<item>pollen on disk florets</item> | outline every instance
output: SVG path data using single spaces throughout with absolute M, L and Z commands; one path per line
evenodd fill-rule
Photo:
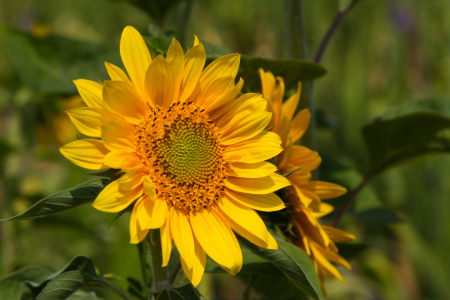
M 152 108 L 149 117 L 136 127 L 137 154 L 145 166 L 150 177 L 155 185 L 155 193 L 159 199 L 164 199 L 171 205 L 183 209 L 188 213 L 208 208 L 220 199 L 220 194 L 224 191 L 225 171 L 225 163 L 223 159 L 223 150 L 220 143 L 220 135 L 217 127 L 208 117 L 204 110 L 196 105 L 191 101 L 174 103 L 168 109 L 159 107 Z

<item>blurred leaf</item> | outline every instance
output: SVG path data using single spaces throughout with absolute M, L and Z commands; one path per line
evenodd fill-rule
M 121 177 L 121 175 L 124 173 L 120 170 L 117 169 L 113 169 L 109 168 L 111 169 L 101 170 L 100 172 L 90 173 L 89 173 L 85 176 L 102 177 L 108 178 L 112 181 L 117 179 Z M 121 172 L 122 174 L 120 174 Z
M 77 256 L 60 271 L 38 285 L 28 284 L 28 286 L 37 300 L 54 300 L 65 299 L 80 288 L 93 287 L 109 291 L 126 300 L 132 300 L 132 298 L 127 295 L 121 290 L 104 279 L 98 276 L 96 270 L 95 266 L 91 259 L 84 256 Z
M 240 242 L 243 256 L 243 264 L 242 268 L 239 273 L 242 274 L 252 274 L 263 275 L 268 277 L 272 277 L 285 278 L 285 276 L 274 264 L 252 252 L 251 250 L 241 243 Z M 207 261 L 205 269 L 205 272 L 212 273 L 226 273 L 219 265 L 208 256 L 207 257 Z
M 257 299 L 266 300 L 271 300 L 275 299 L 280 300 L 306 300 L 310 298 L 302 292 L 299 288 L 286 278 L 278 278 L 259 276 L 258 277 L 252 287 L 252 291 L 251 295 L 257 294 L 260 295 Z M 249 298 L 253 299 L 254 297 Z
M 357 213 L 353 213 L 352 215 L 364 221 L 370 222 L 387 223 L 397 223 L 405 221 L 402 219 L 396 214 L 392 211 L 388 209 L 384 208 L 374 208 L 368 210 Z
M 30 294 L 28 290 L 23 287 L 23 282 L 31 282 L 38 283 L 44 280 L 52 273 L 44 269 L 37 267 L 26 267 L 15 272 L 7 276 L 0 279 L 0 299 L 9 300 L 20 300 L 23 292 L 25 294 L 22 299 L 32 299 Z
M 339 254 L 347 260 L 350 260 L 355 258 L 362 254 L 363 252 L 369 248 L 369 246 L 365 244 L 357 243 L 350 243 L 352 244 L 346 243 L 337 243 L 338 251 L 339 249 Z
M 450 118 L 434 112 L 418 112 L 411 114 L 397 117 L 393 119 L 381 121 L 368 125 L 363 128 L 363 135 L 371 160 L 371 175 L 375 175 L 390 168 L 394 167 L 413 159 L 420 158 L 426 155 L 445 153 L 450 151 Z
M 161 36 L 144 37 L 144 39 L 147 45 L 150 49 L 150 50 L 154 51 L 157 55 L 162 53 L 165 56 L 169 48 L 173 38 L 172 36 L 161 35 Z
M 305 252 L 294 245 L 282 240 L 278 239 L 277 238 L 278 250 L 271 250 L 258 247 L 245 239 L 238 236 L 239 241 L 257 255 L 271 262 L 284 273 L 286 277 L 300 289 L 315 299 L 324 299 L 322 295 L 317 275 L 312 262 Z
M 153 20 L 161 26 L 165 25 L 165 19 L 169 11 L 177 4 L 184 0 L 126 0 L 130 3 L 146 12 Z
M 46 38 L 38 38 L 26 33 L 13 30 L 2 30 L 2 44 L 6 50 L 7 56 L 24 84 L 27 88 L 35 92 L 73 94 L 77 93 L 76 88 L 72 81 L 81 78 L 96 81 L 100 79 L 108 79 L 107 73 L 104 64 L 104 60 L 122 66 L 120 59 L 118 47 L 114 46 L 93 43 L 85 41 L 80 41 L 56 35 L 51 35 Z
M 87 203 L 94 201 L 97 196 L 105 186 L 111 182 L 111 180 L 104 178 L 98 179 L 91 180 L 79 185 L 56 193 L 37 202 L 23 212 L 10 218 L 1 220 L 1 221 L 20 220 L 42 217 L 67 210 L 78 206 Z
M 295 59 L 273 59 L 249 56 L 241 56 L 240 66 L 237 78 L 244 78 L 244 90 L 247 91 L 256 92 L 261 90 L 261 83 L 258 69 L 262 68 L 266 71 L 271 71 L 274 75 L 283 77 L 286 89 L 296 89 L 299 81 L 311 81 L 323 76 L 326 74 L 326 69 L 320 65 L 312 62 Z M 218 57 L 207 57 L 207 65 Z
M 194 288 L 192 284 L 188 284 L 183 286 L 175 288 L 168 288 L 161 291 L 157 293 L 153 293 L 154 299 L 157 300 L 201 300 L 200 295 L 196 289 Z
M 128 286 L 127 292 L 132 295 L 137 297 L 140 299 L 146 300 L 147 298 L 142 296 L 143 290 L 143 288 L 140 282 L 137 280 L 131 277 L 127 277 L 126 281 Z
M 217 45 L 213 43 L 208 42 L 201 39 L 200 40 L 203 44 L 205 48 L 206 54 L 210 56 L 221 56 L 233 53 L 233 51 L 222 46 Z

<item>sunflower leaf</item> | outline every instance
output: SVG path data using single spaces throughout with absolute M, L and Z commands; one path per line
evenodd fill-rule
M 188 284 L 183 286 L 174 288 L 173 287 L 165 289 L 159 292 L 155 293 L 153 293 L 153 296 L 155 300 L 200 300 L 201 295 L 199 293 L 194 287 L 192 284 Z
M 111 182 L 111 180 L 106 178 L 97 179 L 91 180 L 77 186 L 63 190 L 41 200 L 40 200 L 23 212 L 10 218 L 0 220 L 1 221 L 18 220 L 22 220 L 34 218 L 43 217 L 64 211 L 78 206 L 87 203 L 94 201 L 97 196 L 105 186 Z
M 131 300 L 133 299 L 120 289 L 107 281 L 103 278 L 98 276 L 93 261 L 87 257 L 83 256 L 78 256 L 73 259 L 61 270 L 55 274 L 52 275 L 38 285 L 28 284 L 28 286 L 36 300 L 44 300 L 65 299 L 78 290 L 82 288 L 93 287 L 109 291 L 126 300 Z
M 450 118 L 438 113 L 431 111 L 420 111 L 414 113 L 398 116 L 386 120 L 377 121 L 363 128 L 363 135 L 371 160 L 371 168 L 370 175 L 376 175 L 389 169 L 407 162 L 411 160 L 421 158 L 428 155 L 433 155 L 450 152 Z
M 27 299 L 33 299 L 33 298 L 29 290 L 26 289 L 23 284 L 25 282 L 30 282 L 39 283 L 47 278 L 51 273 L 44 269 L 37 267 L 26 267 L 6 276 L 7 277 L 0 278 L 0 299 L 8 299 L 12 300 Z
M 258 69 L 262 68 L 266 71 L 271 71 L 276 76 L 280 76 L 284 78 L 284 82 L 287 90 L 296 88 L 299 81 L 311 81 L 321 77 L 327 73 L 326 69 L 322 66 L 313 62 L 295 59 L 274 59 L 242 55 L 240 61 L 240 67 L 236 78 L 242 78 L 244 81 L 244 88 L 243 92 L 256 92 L 261 90 L 261 83 Z M 207 65 L 219 57 L 217 56 L 207 56 L 206 66 Z
M 271 262 L 298 288 L 315 299 L 323 300 L 324 299 L 322 295 L 317 275 L 315 272 L 313 264 L 307 254 L 294 245 L 282 240 L 276 238 L 278 246 L 278 250 L 272 250 L 261 248 L 253 244 L 242 237 L 238 236 L 239 241 L 257 255 Z

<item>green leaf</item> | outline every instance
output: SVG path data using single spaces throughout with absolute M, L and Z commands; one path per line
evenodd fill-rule
M 241 243 L 241 249 L 243 257 L 243 264 L 242 268 L 238 274 L 250 274 L 261 275 L 269 277 L 285 278 L 285 276 L 274 264 L 252 252 L 251 250 Z M 205 269 L 205 272 L 212 273 L 226 273 L 219 265 L 208 256 L 207 257 L 207 261 Z
M 152 1 L 146 0 L 126 0 L 130 3 L 139 8 L 148 14 L 152 19 L 155 22 L 161 26 L 165 25 L 165 20 L 168 13 L 175 5 L 183 1 L 184 0 L 150 0 Z M 119 0 L 114 0 L 117 1 Z
M 375 175 L 393 167 L 400 165 L 413 159 L 421 158 L 427 155 L 433 155 L 450 152 L 450 118 L 435 112 L 417 112 L 411 114 L 400 116 L 393 119 L 379 121 L 364 127 L 363 132 L 364 139 L 371 159 L 371 176 Z
M 100 44 L 84 41 L 80 41 L 52 34 L 46 38 L 38 38 L 26 33 L 9 29 L 5 29 L 0 32 L 2 38 L 1 42 L 5 49 L 8 59 L 11 63 L 18 74 L 23 84 L 32 91 L 37 92 L 54 93 L 73 94 L 77 93 L 76 88 L 72 81 L 81 78 L 96 81 L 100 79 L 109 79 L 104 64 L 104 60 L 120 66 L 122 66 L 118 46 Z
M 1 220 L 1 221 L 18 220 L 22 220 L 47 216 L 73 208 L 86 203 L 92 202 L 107 184 L 108 184 L 112 181 L 106 178 L 97 179 L 91 180 L 79 185 L 56 193 L 37 202 L 23 212 L 10 218 Z
M 271 300 L 275 299 L 280 300 L 305 300 L 310 299 L 309 297 L 290 281 L 286 277 L 278 278 L 262 276 L 258 276 L 256 280 L 252 286 L 252 290 L 249 299 L 253 299 L 254 293 L 258 294 L 261 298 L 257 299 L 266 300 Z
M 272 250 L 261 248 L 253 244 L 242 237 L 238 236 L 239 241 L 257 255 L 271 262 L 297 287 L 301 290 L 315 299 L 323 300 L 324 299 L 322 295 L 317 275 L 312 262 L 305 252 L 300 249 L 296 246 L 283 240 L 277 239 L 278 250 Z
M 95 266 L 91 259 L 84 256 L 77 256 L 60 271 L 48 279 L 38 285 L 28 284 L 28 286 L 36 297 L 36 300 L 54 300 L 65 299 L 79 289 L 92 288 L 92 287 L 107 290 L 126 300 L 133 300 L 120 289 L 97 275 Z
M 352 214 L 353 216 L 358 218 L 364 221 L 370 222 L 385 223 L 399 223 L 405 221 L 402 219 L 396 214 L 392 211 L 388 209 L 384 208 L 374 208 L 368 210 L 357 213 Z
M 157 293 L 153 293 L 153 296 L 155 300 L 201 300 L 200 295 L 196 289 L 191 285 L 193 284 L 188 284 L 183 286 L 175 288 L 170 288 L 164 289 L 161 291 Z
M 323 76 L 326 74 L 326 69 L 320 65 L 309 61 L 294 59 L 273 59 L 248 56 L 241 56 L 240 68 L 236 78 L 240 77 L 244 79 L 244 92 L 256 92 L 261 90 L 261 82 L 258 69 L 262 68 L 266 71 L 271 71 L 274 75 L 283 77 L 286 89 L 297 89 L 298 83 L 300 81 L 311 81 Z M 207 63 L 212 61 L 211 58 L 207 58 Z
M 4 277 L 0 279 L 0 299 L 11 300 L 17 300 L 21 299 L 21 295 L 25 294 L 22 299 L 32 299 L 32 298 L 28 290 L 23 286 L 23 282 L 31 282 L 38 283 L 44 280 L 52 273 L 44 269 L 37 267 L 26 267 Z

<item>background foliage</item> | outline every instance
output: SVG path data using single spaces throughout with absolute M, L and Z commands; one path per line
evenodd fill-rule
M 447 41 L 450 34 L 450 2 L 442 0 L 417 1 L 413 0 L 378 1 L 368 0 L 362 2 L 346 16 L 330 43 L 321 63 L 327 70 L 327 75 L 315 81 L 314 97 L 317 108 L 318 132 L 318 149 L 323 158 L 319 178 L 341 184 L 352 190 L 369 174 L 373 179 L 357 196 L 349 214 L 345 215 L 339 226 L 357 235 L 358 243 L 340 247 L 340 252 L 351 258 L 353 272 L 340 269 L 347 283 L 328 282 L 329 299 L 449 299 L 450 252 L 450 157 L 440 154 L 449 150 L 450 45 Z M 4 219 L 20 213 L 40 199 L 93 178 L 64 159 L 57 149 L 61 144 L 76 138 L 76 132 L 60 132 L 61 124 L 69 120 L 62 111 L 80 105 L 72 80 L 82 78 L 97 80 L 107 79 L 103 61 L 108 61 L 121 66 L 118 47 L 121 32 L 126 25 L 132 25 L 145 35 L 151 49 L 166 49 L 171 36 L 177 37 L 186 48 L 192 45 L 194 33 L 205 42 L 208 54 L 215 56 L 230 52 L 273 58 L 289 58 L 284 2 L 263 0 L 227 1 L 223 0 L 145 1 L 80 0 L 76 1 L 40 0 L 0 1 L 0 218 Z M 42 267 L 27 269 L 26 280 L 39 282 L 80 254 L 92 258 L 101 274 L 108 274 L 109 281 L 125 289 L 140 289 L 129 278 L 141 279 L 137 247 L 129 244 L 128 213 L 106 229 L 115 216 L 96 211 L 86 204 L 76 209 L 46 218 L 0 223 L 0 278 L 26 266 L 35 265 Z M 304 16 L 309 58 L 313 55 L 336 13 L 338 1 L 304 1 Z M 198 289 L 208 299 L 240 299 L 252 278 L 249 272 L 233 277 L 223 273 L 205 275 Z M 268 278 L 261 277 L 253 282 L 252 298 L 274 299 L 273 291 L 264 291 Z M 288 299 L 295 297 L 296 287 L 280 278 L 276 295 Z M 399 133 L 393 136 L 382 132 L 392 125 Z M 75 298 L 95 299 L 94 294 L 84 294 Z M 422 136 L 426 136 L 417 149 L 415 137 Z M 115 295 L 98 293 L 102 297 L 116 300 Z M 262 66 L 280 76 L 275 67 Z M 249 84 L 249 89 L 255 91 L 258 81 Z M 345 200 L 345 196 L 333 201 L 336 206 Z M 288 87 L 293 93 L 295 79 Z M 258 63 L 248 58 L 244 63 Z

